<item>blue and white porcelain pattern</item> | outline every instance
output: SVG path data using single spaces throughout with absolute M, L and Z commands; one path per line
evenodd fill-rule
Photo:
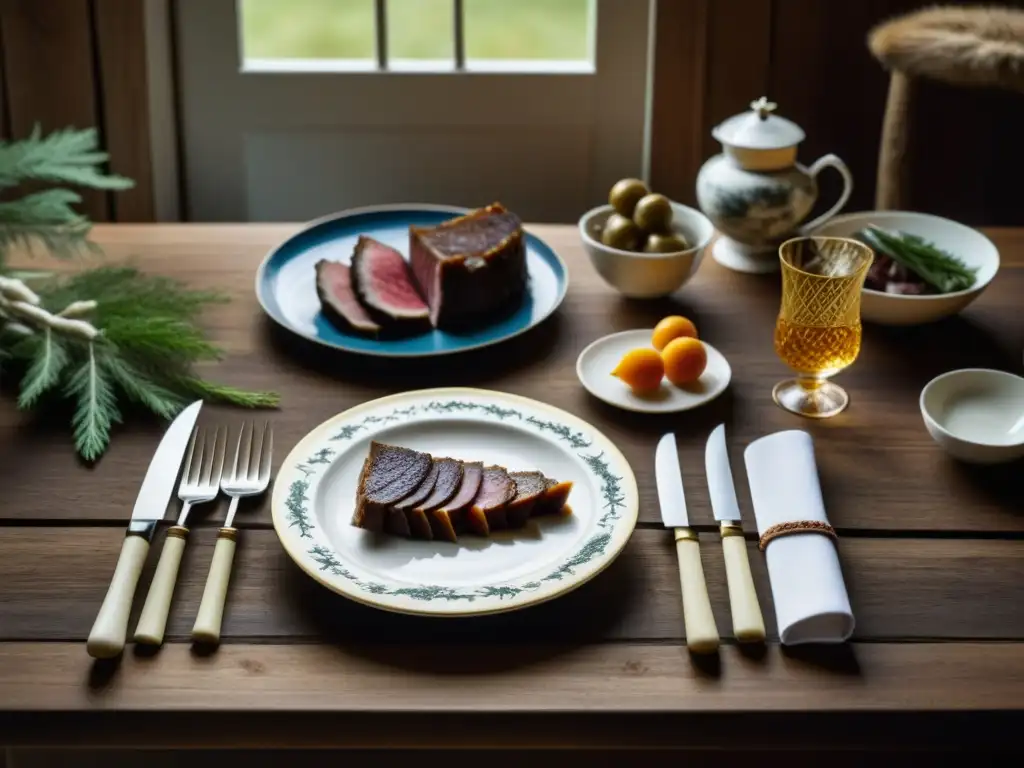
M 597 575 L 615 559 L 630 538 L 637 520 L 639 501 L 635 476 L 623 455 L 608 438 L 580 418 L 540 402 L 501 392 L 462 388 L 442 388 L 401 393 L 362 404 L 314 428 L 287 456 L 276 479 L 271 506 L 275 531 L 288 554 L 310 577 L 346 597 L 388 611 L 443 616 L 469 616 L 515 610 L 563 595 Z M 465 535 L 457 542 L 411 540 L 367 531 L 350 525 L 359 475 L 371 441 L 376 439 L 443 456 L 502 465 L 511 470 L 536 469 L 555 479 L 574 483 L 568 499 L 573 514 L 532 519 L 525 530 L 496 532 L 489 539 Z
M 728 118 L 713 129 L 712 134 L 721 143 L 723 151 L 707 160 L 699 171 L 696 186 L 699 207 L 721 234 L 712 249 L 713 258 L 725 266 L 738 271 L 757 273 L 773 272 L 779 269 L 777 247 L 785 240 L 819 226 L 840 211 L 852 193 L 852 175 L 841 159 L 831 154 L 821 157 L 808 168 L 796 162 L 797 146 L 804 138 L 804 130 L 790 121 L 773 114 L 777 105 L 763 98 L 751 103 L 751 111 Z M 839 199 L 831 209 L 811 222 L 803 223 L 818 199 L 817 175 L 826 168 L 835 168 L 842 175 L 844 187 Z

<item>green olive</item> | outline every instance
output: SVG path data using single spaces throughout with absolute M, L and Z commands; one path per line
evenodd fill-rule
M 649 190 L 642 180 L 634 178 L 627 178 L 619 181 L 611 188 L 609 195 L 609 202 L 618 214 L 628 218 L 632 218 L 636 205 L 640 199 L 649 194 Z
M 642 234 L 638 228 L 632 220 L 614 212 L 606 221 L 601 234 L 601 241 L 604 245 L 621 250 L 634 251 L 638 250 L 641 243 Z
M 665 234 L 655 233 L 647 236 L 643 251 L 649 253 L 671 253 L 688 250 L 689 246 L 686 240 L 679 233 L 671 233 Z
M 650 233 L 669 233 L 672 221 L 672 209 L 670 201 L 662 194 L 649 194 L 638 200 L 633 216 L 634 223 L 644 231 Z

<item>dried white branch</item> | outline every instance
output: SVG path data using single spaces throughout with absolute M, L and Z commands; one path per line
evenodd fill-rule
M 97 306 L 95 301 L 75 301 L 56 315 L 41 307 L 39 297 L 21 281 L 10 278 L 0 277 L 0 312 L 13 320 L 27 321 L 31 324 L 41 328 L 48 328 L 56 332 L 79 337 L 91 341 L 99 335 L 100 331 L 87 321 L 71 318 L 80 316 L 94 310 Z

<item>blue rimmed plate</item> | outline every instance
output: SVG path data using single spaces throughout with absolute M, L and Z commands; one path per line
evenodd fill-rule
M 433 226 L 467 211 L 463 208 L 421 204 L 399 204 L 354 209 L 317 220 L 273 250 L 259 267 L 256 277 L 256 297 L 266 313 L 281 326 L 313 342 L 350 352 L 376 356 L 403 357 L 425 357 L 455 353 L 494 344 L 519 335 L 545 320 L 562 302 L 568 286 L 568 271 L 560 256 L 545 241 L 527 232 L 528 291 L 516 313 L 472 332 L 456 333 L 435 330 L 415 337 L 393 340 L 367 338 L 339 330 L 322 314 L 315 287 L 315 263 L 321 259 L 348 262 L 359 235 L 367 235 L 387 244 L 408 255 L 408 226 Z

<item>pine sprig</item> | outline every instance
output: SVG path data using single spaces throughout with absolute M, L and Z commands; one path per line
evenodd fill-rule
M 26 339 L 21 343 L 25 348 L 21 354 L 32 360 L 21 382 L 18 404 L 19 408 L 26 409 L 33 407 L 41 396 L 58 384 L 60 377 L 70 360 L 63 341 L 56 337 L 50 329 L 46 329 L 43 333 Z
M 169 278 L 151 275 L 140 280 L 140 271 L 134 264 L 121 265 L 102 265 L 76 274 L 46 288 L 45 300 L 51 309 L 62 307 L 83 296 L 88 296 L 99 304 L 96 316 L 101 322 L 115 317 L 132 318 L 142 306 L 149 312 L 162 317 L 189 320 L 207 305 L 226 302 L 228 298 L 216 292 L 192 289 L 182 292 L 180 284 Z
M 90 343 L 86 358 L 67 382 L 65 393 L 76 402 L 76 407 L 72 420 L 75 442 L 79 452 L 86 461 L 94 461 L 105 451 L 109 443 L 111 429 L 114 423 L 119 423 L 122 417 L 118 407 L 115 392 L 108 378 L 104 376 L 97 359 L 94 345 Z
M 145 275 L 132 266 L 100 266 L 66 277 L 52 275 L 34 286 L 45 308 L 56 314 L 69 305 L 86 300 L 98 301 L 88 320 L 101 332 L 93 341 L 44 330 L 13 342 L 0 341 L 12 354 L 13 363 L 24 367 L 19 408 L 38 407 L 44 396 L 62 394 L 76 404 L 72 423 L 76 448 L 82 457 L 92 462 L 106 451 L 113 426 L 122 421 L 122 401 L 130 402 L 165 419 L 171 419 L 190 401 L 197 398 L 247 408 L 275 408 L 281 397 L 275 392 L 253 392 L 205 379 L 193 369 L 197 363 L 219 359 L 223 351 L 209 340 L 196 320 L 204 306 L 224 300 L 210 291 L 195 290 L 168 278 Z
M 177 379 L 177 384 L 188 391 L 199 397 L 226 402 L 236 406 L 255 409 L 274 408 L 279 404 L 280 396 L 273 392 L 253 392 L 215 383 L 196 377 L 184 377 Z
M 204 307 L 228 299 L 214 292 L 193 289 L 168 278 L 145 275 L 132 265 L 100 265 L 67 277 L 44 273 L 20 275 L 3 269 L 6 252 L 13 247 L 42 248 L 55 255 L 69 255 L 99 249 L 87 239 L 91 223 L 74 209 L 82 199 L 76 191 L 59 187 L 14 197 L 8 194 L 0 202 L 0 273 L 6 278 L 7 304 L 0 306 L 0 359 L 4 359 L 4 372 L 21 368 L 19 408 L 40 408 L 45 400 L 64 398 L 74 403 L 72 425 L 76 449 L 87 462 L 97 460 L 107 448 L 114 425 L 122 422 L 122 402 L 131 402 L 165 419 L 171 419 L 192 399 L 199 398 L 250 408 L 277 407 L 280 397 L 274 392 L 251 392 L 203 379 L 194 369 L 196 363 L 219 359 L 221 352 L 196 322 Z M 0 143 L 0 191 L 28 181 L 60 183 L 106 190 L 127 189 L 132 181 L 102 171 L 108 155 L 98 149 L 97 132 L 66 130 L 42 136 L 37 127 L 27 139 Z M 31 281 L 31 288 L 11 286 L 11 279 Z
M 153 381 L 134 368 L 126 361 L 113 354 L 105 354 L 101 360 L 102 369 L 130 399 L 146 407 L 152 412 L 165 419 L 171 419 L 181 410 L 185 403 L 181 397 Z
M 0 189 L 9 189 L 28 181 L 64 184 L 102 190 L 123 190 L 133 187 L 135 182 L 120 176 L 106 173 L 103 169 L 109 154 L 99 150 L 98 135 L 95 129 L 77 130 L 71 129 L 57 130 L 43 137 L 38 124 L 27 138 L 0 143 Z M 81 201 L 81 196 L 72 189 L 57 187 L 24 195 L 0 203 L 0 267 L 7 252 L 13 247 L 20 246 L 31 252 L 40 247 L 46 252 L 65 257 L 98 250 L 87 238 L 92 223 L 73 208 Z
M 218 359 L 221 351 L 206 339 L 201 330 L 188 322 L 177 318 L 156 315 L 148 317 L 140 314 L 133 318 L 117 315 L 99 320 L 98 325 L 103 329 L 105 338 L 128 356 L 140 359 L 149 364 L 165 363 L 171 365 L 182 360 L 193 361 Z
M 71 128 L 55 131 L 43 137 L 37 124 L 27 139 L 0 144 L 0 187 L 13 187 L 27 180 L 62 183 L 107 190 L 124 190 L 134 186 L 134 181 L 120 176 L 104 174 L 100 167 L 109 160 L 108 153 L 99 150 L 98 134 L 95 129 L 76 130 Z

